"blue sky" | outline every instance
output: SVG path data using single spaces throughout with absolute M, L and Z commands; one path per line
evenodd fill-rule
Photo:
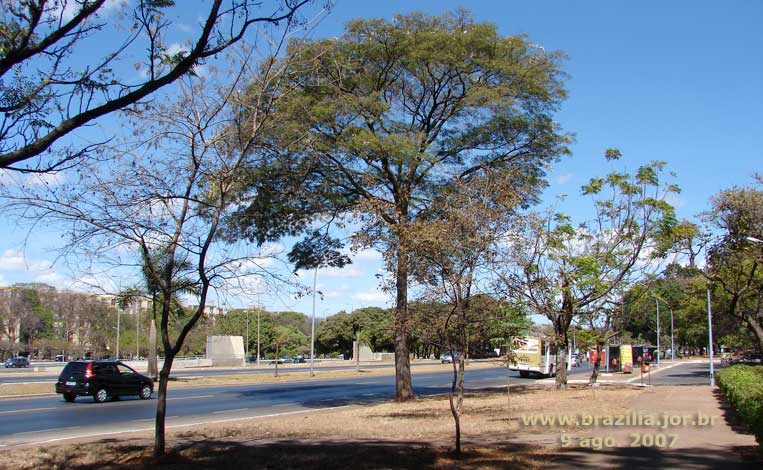
M 565 131 L 576 134 L 573 155 L 562 160 L 551 173 L 545 199 L 550 202 L 557 194 L 575 195 L 581 183 L 603 171 L 603 151 L 612 146 L 622 150 L 622 165 L 632 169 L 649 160 L 666 160 L 683 192 L 674 201 L 680 217 L 691 218 L 708 207 L 709 196 L 726 187 L 750 184 L 753 172 L 763 172 L 761 145 L 763 126 L 763 1 L 654 1 L 632 2 L 602 1 L 425 1 L 421 0 L 366 2 L 338 0 L 332 12 L 318 25 L 313 36 L 340 36 L 345 22 L 355 18 L 391 18 L 394 14 L 418 11 L 435 14 L 462 7 L 470 9 L 476 21 L 494 22 L 502 34 L 523 34 L 548 50 L 560 50 L 570 56 L 562 68 L 570 75 L 567 84 L 569 97 L 556 117 Z M 54 233 L 36 234 L 25 241 L 26 232 L 0 217 L 0 285 L 35 280 L 65 285 L 67 276 L 77 275 L 59 264 L 52 266 L 59 237 Z M 318 303 L 319 315 L 367 305 L 390 306 L 387 295 L 378 290 L 379 254 L 364 252 L 345 271 L 333 270 L 319 274 L 319 287 L 326 297 Z M 267 308 L 278 310 L 291 309 L 310 313 L 311 299 L 292 300 L 286 293 L 272 293 L 262 298 Z M 586 216 L 587 205 L 571 196 L 560 209 L 579 217 Z

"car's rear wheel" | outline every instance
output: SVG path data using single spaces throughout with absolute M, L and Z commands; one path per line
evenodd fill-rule
M 68 393 L 64 393 L 63 396 L 66 402 L 72 402 L 76 399 L 76 395 L 74 394 Z
M 145 400 L 150 398 L 152 393 L 152 388 L 148 385 L 144 384 L 141 388 L 139 394 L 140 398 Z
M 109 398 L 109 395 L 107 390 L 103 388 L 99 388 L 96 392 L 94 396 L 94 400 L 98 403 L 102 403 L 106 402 Z

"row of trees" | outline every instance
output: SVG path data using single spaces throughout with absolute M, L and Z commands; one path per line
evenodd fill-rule
M 82 357 L 86 352 L 95 351 L 102 355 L 111 355 L 115 354 L 117 310 L 106 301 L 95 296 L 71 293 L 61 293 L 54 290 L 40 290 L 33 288 L 19 287 L 5 289 L 0 297 L 0 337 L 4 338 L 0 345 L 0 352 L 3 356 L 22 353 L 28 353 L 38 357 L 52 357 L 59 354 L 70 356 Z M 124 318 L 125 322 L 122 326 L 124 334 L 123 341 L 135 343 L 136 329 L 134 319 Z

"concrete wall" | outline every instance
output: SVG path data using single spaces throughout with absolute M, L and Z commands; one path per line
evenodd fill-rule
M 245 366 L 245 352 L 242 336 L 207 336 L 206 358 L 211 361 L 212 366 Z

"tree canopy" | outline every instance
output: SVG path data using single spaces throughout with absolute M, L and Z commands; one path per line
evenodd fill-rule
M 291 41 L 286 58 L 292 65 L 284 82 L 285 90 L 276 107 L 280 126 L 273 144 L 280 152 L 266 171 L 256 172 L 242 198 L 246 203 L 231 231 L 234 235 L 260 240 L 301 232 L 320 216 L 335 215 L 356 216 L 363 228 L 355 233 L 355 244 L 381 248 L 396 279 L 395 341 L 398 401 L 412 397 L 409 363 L 410 320 L 407 309 L 411 226 L 432 204 L 438 193 L 455 179 L 469 179 L 480 174 L 510 169 L 523 181 L 534 181 L 527 199 L 538 193 L 547 164 L 567 152 L 568 136 L 562 134 L 551 117 L 565 96 L 560 68 L 562 53 L 549 52 L 519 36 L 501 36 L 493 24 L 474 22 L 467 13 L 460 12 L 438 16 L 411 14 L 388 20 L 357 20 L 350 22 L 341 38 Z M 270 223 L 274 215 L 286 212 L 279 227 Z M 297 196 L 285 201 L 278 195 L 288 191 Z

